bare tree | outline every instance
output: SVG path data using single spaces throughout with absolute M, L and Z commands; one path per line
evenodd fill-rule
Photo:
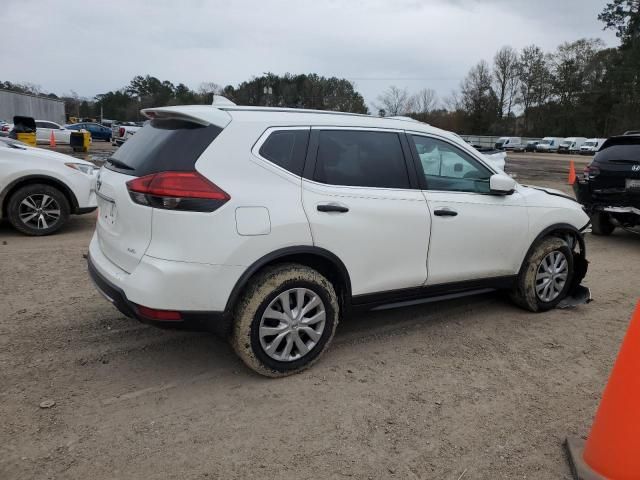
M 500 118 L 511 113 L 511 107 L 517 86 L 518 78 L 518 54 L 511 46 L 504 46 L 498 51 L 494 57 L 493 77 L 496 93 L 498 97 L 498 117 Z
M 407 89 L 400 89 L 395 86 L 390 86 L 380 95 L 379 95 L 377 99 L 379 103 L 374 106 L 379 110 L 384 110 L 387 116 L 397 116 L 407 113 L 409 105 L 409 95 Z
M 432 89 L 425 88 L 410 96 L 407 102 L 407 110 L 412 113 L 427 114 L 434 110 L 437 106 L 438 102 L 436 91 Z
M 549 67 L 550 61 L 548 56 L 536 45 L 531 45 L 524 48 L 520 54 L 519 63 L 519 95 L 518 100 L 524 110 L 525 129 L 528 129 L 529 117 L 529 113 L 531 108 L 541 105 L 547 101 L 551 93 L 552 87 L 552 76 Z
M 474 131 L 487 131 L 491 125 L 495 120 L 498 109 L 498 98 L 492 86 L 492 77 L 490 67 L 486 61 L 482 60 L 471 69 L 461 84 L 461 89 L 460 103 L 468 118 L 468 126 Z

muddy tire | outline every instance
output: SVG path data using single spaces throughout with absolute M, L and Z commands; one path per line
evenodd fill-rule
M 67 222 L 70 212 L 70 205 L 64 194 L 55 187 L 45 184 L 33 184 L 22 187 L 11 195 L 7 207 L 8 219 L 15 229 L 25 234 L 33 236 L 41 236 L 53 234 L 57 231 Z
M 511 298 L 514 303 L 523 308 L 533 312 L 547 311 L 557 306 L 560 301 L 565 298 L 571 285 L 574 273 L 574 258 L 571 250 L 565 241 L 556 237 L 548 237 L 538 242 L 528 255 L 521 269 L 515 286 L 511 293 Z
M 594 235 L 604 236 L 608 236 L 612 234 L 615 229 L 615 226 L 611 220 L 608 214 L 601 212 L 595 212 L 591 217 L 592 231 Z
M 340 313 L 338 299 L 333 285 L 317 271 L 302 265 L 289 263 L 276 266 L 259 273 L 248 285 L 235 310 L 231 336 L 231 344 L 238 355 L 248 367 L 260 374 L 271 377 L 281 377 L 296 373 L 310 367 L 328 347 L 335 333 Z

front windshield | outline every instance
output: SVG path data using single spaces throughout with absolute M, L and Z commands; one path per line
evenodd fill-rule
M 596 146 L 597 144 L 597 142 L 595 141 L 588 141 L 583 145 L 588 146 Z
M 559 144 L 562 146 L 567 146 L 571 145 L 571 142 L 567 141 L 564 141 Z
M 551 144 L 551 140 L 545 139 L 543 139 L 540 143 L 540 144 L 545 145 L 549 145 Z

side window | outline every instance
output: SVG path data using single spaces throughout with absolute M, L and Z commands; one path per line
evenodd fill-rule
M 35 124 L 36 124 L 36 128 L 51 128 L 46 125 L 46 122 L 36 121 Z
M 460 149 L 446 142 L 433 138 L 413 135 L 412 138 L 423 169 L 428 190 L 453 191 L 481 193 L 489 193 L 490 189 L 489 179 L 493 173 L 482 165 L 482 164 Z
M 272 132 L 261 147 L 259 152 L 262 157 L 283 168 L 294 174 L 301 176 L 306 155 L 309 133 L 309 129 L 298 129 L 294 130 L 282 130 Z
M 316 164 L 313 179 L 322 183 L 336 185 L 387 188 L 395 188 L 408 189 L 410 185 L 402 148 L 398 134 L 391 132 L 356 131 L 344 130 L 324 130 L 319 132 L 319 141 Z

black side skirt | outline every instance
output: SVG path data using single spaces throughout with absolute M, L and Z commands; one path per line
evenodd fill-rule
M 485 293 L 496 290 L 510 289 L 514 286 L 518 275 L 505 276 L 472 280 L 468 281 L 456 282 L 389 291 L 370 294 L 352 296 L 352 308 L 359 310 L 393 308 L 439 300 L 445 300 L 475 294 Z

